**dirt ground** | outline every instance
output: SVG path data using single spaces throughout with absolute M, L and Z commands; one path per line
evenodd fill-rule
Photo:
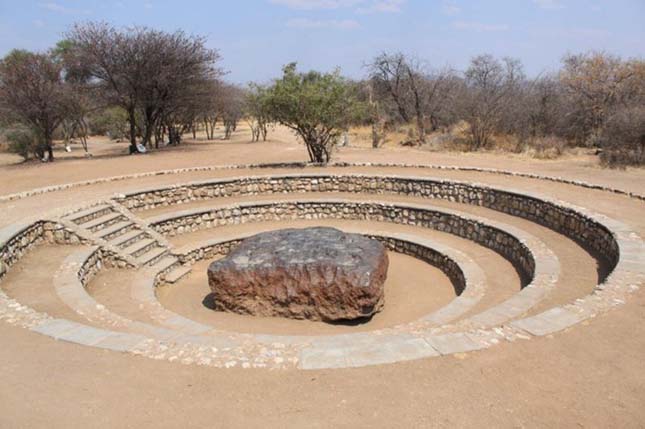
M 622 307 L 553 336 L 502 344 L 483 351 L 380 366 L 325 371 L 218 369 L 160 361 L 59 342 L 0 321 L 0 428 L 40 427 L 358 427 L 550 427 L 645 428 L 645 290 L 642 286 Z M 11 156 L 0 155 L 0 195 L 51 185 L 124 174 L 192 166 L 305 160 L 306 152 L 285 129 L 276 130 L 267 142 L 249 144 L 248 131 L 244 128 L 229 142 L 186 141 L 182 146 L 139 156 L 124 156 L 125 144 L 96 140 L 90 144 L 94 157 L 86 160 L 77 148 L 53 164 L 16 164 Z M 363 162 L 417 163 L 489 167 L 593 182 L 645 194 L 645 169 L 602 170 L 594 157 L 584 154 L 545 162 L 517 155 L 438 153 L 405 148 L 364 149 L 343 147 L 336 155 L 337 160 Z M 645 203 L 620 195 L 559 183 L 485 173 L 387 168 L 352 168 L 339 171 L 424 175 L 470 181 L 539 193 L 591 209 L 623 221 L 645 237 Z M 127 190 L 163 183 L 174 183 L 225 175 L 267 174 L 271 171 L 239 170 L 160 176 L 74 188 L 1 203 L 0 227 L 38 213 Z M 55 300 L 49 278 L 72 248 L 42 247 L 27 255 L 0 284 L 5 292 L 27 304 L 70 318 L 77 317 Z M 472 213 L 515 224 L 544 240 L 563 262 L 562 287 L 551 299 L 548 306 L 589 293 L 598 278 L 594 259 L 570 240 L 530 223 L 474 207 Z M 396 257 L 390 286 L 395 307 L 389 310 L 384 325 L 408 320 L 448 300 L 452 292 L 446 283 L 440 283 L 441 292 L 424 300 L 415 299 L 426 283 L 415 281 L 442 277 L 420 262 Z M 209 323 L 220 323 L 197 302 L 205 291 L 200 275 L 192 275 L 167 291 L 167 304 L 175 311 Z M 496 255 L 465 243 L 463 249 L 483 267 L 491 287 L 501 292 L 494 300 L 500 300 L 519 287 L 517 275 Z M 101 284 L 125 284 L 124 273 L 106 271 L 94 280 L 91 292 L 125 314 L 136 315 L 136 309 L 118 300 L 119 289 L 101 290 Z M 207 237 L 202 232 L 174 239 L 177 245 Z M 259 326 L 230 318 L 224 321 L 255 332 Z M 276 321 L 264 329 L 275 332 L 293 329 Z

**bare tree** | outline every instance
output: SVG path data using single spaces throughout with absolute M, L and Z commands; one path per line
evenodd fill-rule
M 89 127 L 87 118 L 93 109 L 86 93 L 86 89 L 82 86 L 68 83 L 69 93 L 70 93 L 67 114 L 61 124 L 64 139 L 67 144 L 77 137 L 80 141 L 86 155 L 89 155 L 87 140 L 89 133 Z
M 219 58 L 217 51 L 205 49 L 205 39 L 197 37 L 190 37 L 180 31 L 170 34 L 157 31 L 144 29 L 142 37 L 147 57 L 146 61 L 151 73 L 146 83 L 141 89 L 140 108 L 144 119 L 142 145 L 147 145 L 160 122 L 160 118 L 164 111 L 180 103 L 184 103 L 194 97 L 203 100 L 204 91 L 209 91 L 206 87 L 222 73 L 213 66 Z M 189 126 L 194 134 L 196 117 Z M 189 107 L 193 107 L 192 102 L 188 101 Z
M 543 136 L 552 135 L 558 133 L 564 115 L 563 108 L 564 99 L 563 101 L 562 87 L 556 77 L 552 76 L 541 76 L 531 82 L 528 87 L 527 92 L 526 105 L 528 125 L 527 132 L 532 136 Z
M 223 83 L 218 80 L 210 80 L 203 83 L 205 96 L 204 96 L 202 101 L 198 119 L 204 126 L 207 140 L 213 140 L 216 125 L 222 114 L 220 99 L 222 91 Z
M 408 91 L 405 80 L 406 80 L 408 66 L 404 55 L 400 53 L 394 54 L 383 53 L 377 57 L 368 65 L 370 77 L 374 84 L 375 90 L 390 97 L 395 106 L 398 113 L 402 120 L 406 123 L 410 121 L 410 115 L 408 111 L 409 102 L 407 97 Z
M 228 140 L 236 129 L 239 121 L 243 116 L 244 112 L 245 94 L 243 89 L 233 84 L 223 84 L 218 98 L 219 102 L 218 103 L 225 129 L 225 134 L 224 139 Z
M 623 61 L 618 57 L 600 52 L 593 52 L 585 54 L 566 56 L 563 60 L 563 68 L 560 73 L 560 81 L 564 89 L 564 94 L 568 98 L 567 111 L 570 136 L 579 143 L 584 144 L 593 143 L 593 138 L 601 135 L 606 121 L 616 110 L 643 100 L 643 92 L 642 75 L 643 61 Z
M 645 164 L 645 107 L 642 105 L 636 105 L 628 107 L 621 108 L 608 118 L 605 124 L 602 135 L 599 136 L 600 144 L 603 149 L 601 153 L 601 160 L 607 165 L 612 166 L 639 165 Z
M 44 159 L 46 151 L 50 162 L 54 160 L 53 149 L 53 135 L 55 130 L 65 118 L 68 113 L 69 105 L 69 94 L 62 77 L 62 66 L 58 63 L 48 54 L 40 54 L 24 51 L 14 50 L 0 61 L 0 103 L 2 110 L 6 111 L 18 121 L 28 125 L 36 134 L 40 142 L 36 149 L 36 153 L 39 158 Z
M 414 117 L 417 133 L 417 139 L 419 143 L 425 143 L 428 125 L 432 131 L 438 127 L 440 112 L 444 107 L 444 103 L 449 96 L 453 87 L 453 75 L 449 70 L 435 71 L 424 66 L 420 61 L 400 53 L 392 54 L 384 53 L 375 58 L 369 66 L 370 79 L 372 80 L 374 91 L 382 98 L 389 98 L 396 108 L 396 112 L 405 123 L 410 122 Z
M 162 117 L 172 104 L 187 99 L 182 93 L 194 87 L 197 81 L 214 78 L 222 72 L 213 65 L 219 58 L 217 51 L 205 49 L 205 38 L 188 36 L 184 32 L 167 33 L 140 27 L 120 31 L 105 23 L 89 23 L 76 26 L 66 35 L 73 45 L 76 56 L 74 73 L 85 78 L 86 82 L 99 88 L 109 104 L 121 107 L 127 112 L 130 125 L 131 151 L 136 151 L 137 121 L 139 116 L 139 132 L 143 135 L 142 144 L 148 144 Z
M 518 60 L 507 58 L 500 61 L 489 55 L 481 55 L 472 59 L 469 67 L 466 71 L 464 85 L 461 93 L 457 98 L 458 107 L 461 117 L 468 122 L 471 138 L 471 142 L 474 149 L 479 149 L 488 145 L 491 136 L 498 128 L 510 106 L 510 101 L 517 92 L 524 77 L 521 64 Z
M 270 124 L 271 120 L 268 102 L 267 89 L 261 85 L 255 84 L 250 84 L 249 89 L 246 93 L 245 106 L 245 112 L 252 134 L 252 141 L 259 141 L 261 137 L 263 141 L 266 141 L 268 133 L 268 128 Z
M 181 143 L 183 134 L 193 129 L 203 111 L 203 105 L 213 98 L 212 85 L 204 82 L 195 82 L 178 95 L 174 102 L 166 105 L 162 112 L 160 119 L 160 128 L 166 130 L 168 134 L 170 144 L 177 145 Z
M 387 116 L 378 97 L 375 96 L 374 85 L 373 81 L 367 81 L 365 86 L 367 93 L 367 101 L 368 111 L 370 116 L 372 148 L 377 148 L 381 146 L 384 140 L 385 128 L 387 121 Z

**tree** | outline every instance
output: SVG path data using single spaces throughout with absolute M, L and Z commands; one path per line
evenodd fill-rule
M 469 67 L 465 73 L 465 79 L 461 94 L 457 97 L 460 116 L 468 122 L 472 145 L 474 149 L 479 149 L 488 145 L 491 135 L 496 131 L 509 108 L 513 97 L 517 93 L 524 78 L 521 64 L 518 60 L 504 58 L 501 62 L 490 55 L 481 55 L 472 59 Z
M 538 78 L 531 82 L 527 90 L 527 94 L 525 102 L 525 108 L 527 119 L 527 132 L 533 137 L 552 135 L 557 134 L 560 130 L 562 119 L 564 116 L 562 87 L 556 77 L 547 75 Z
M 120 107 L 110 107 L 103 109 L 99 109 L 89 114 L 89 121 L 90 131 L 92 134 L 105 135 L 113 139 L 123 139 L 127 137 L 129 132 L 128 123 L 128 117 L 126 112 Z
M 185 92 L 199 88 L 199 83 L 218 77 L 222 72 L 213 65 L 220 59 L 217 51 L 205 48 L 205 38 L 189 36 L 181 31 L 170 33 L 139 27 L 120 31 L 104 23 L 90 23 L 76 26 L 67 34 L 75 53 L 72 70 L 74 74 L 83 77 L 88 85 L 96 86 L 109 104 L 119 106 L 127 112 L 130 129 L 131 152 L 135 150 L 138 131 L 142 136 L 142 144 L 148 145 L 163 116 L 169 118 L 168 110 L 181 110 L 176 104 L 190 99 Z
M 203 90 L 204 96 L 201 102 L 201 106 L 198 116 L 198 120 L 203 123 L 207 140 L 213 140 L 216 125 L 222 114 L 221 103 L 221 97 L 223 90 L 223 83 L 218 80 L 210 80 L 203 83 Z
M 332 73 L 323 73 L 312 71 L 305 73 L 297 73 L 295 62 L 283 67 L 283 77 L 274 82 L 267 92 L 267 101 L 269 110 L 273 119 L 295 131 L 303 141 L 307 149 L 309 157 L 312 162 L 325 163 L 330 160 L 332 150 L 337 140 L 349 124 L 355 101 L 351 98 L 346 82 L 341 76 L 338 70 Z
M 87 139 L 90 129 L 87 121 L 88 115 L 99 107 L 97 103 L 92 100 L 96 99 L 95 94 L 89 86 L 85 85 L 81 77 L 75 74 L 76 66 L 73 55 L 74 43 L 69 40 L 65 39 L 58 42 L 54 48 L 50 50 L 50 54 L 55 62 L 61 65 L 63 68 L 62 72 L 66 87 L 68 98 L 68 105 L 67 114 L 61 124 L 63 136 L 66 146 L 72 140 L 76 138 L 80 139 L 82 146 L 87 156 L 88 152 Z
M 268 128 L 271 121 L 270 113 L 268 104 L 267 89 L 259 84 L 249 84 L 249 89 L 246 93 L 245 106 L 245 111 L 252 133 L 252 141 L 259 141 L 261 137 L 263 141 L 267 140 Z
M 39 145 L 38 141 L 32 129 L 22 124 L 14 124 L 14 125 L 4 130 L 3 135 L 6 140 L 9 144 L 8 148 L 9 152 L 15 153 L 21 156 L 26 162 Z
M 166 105 L 162 111 L 160 119 L 161 129 L 167 130 L 170 144 L 175 145 L 180 144 L 183 134 L 194 128 L 197 121 L 202 110 L 204 103 L 212 97 L 211 85 L 206 85 L 202 82 L 196 82 L 191 86 L 187 87 L 183 92 L 179 94 L 173 103 Z
M 244 112 L 245 94 L 244 89 L 232 84 L 223 84 L 219 93 L 218 104 L 225 129 L 225 134 L 224 139 L 228 140 L 236 129 L 239 121 L 243 116 Z
M 66 117 L 69 107 L 69 95 L 62 77 L 62 66 L 54 60 L 50 54 L 41 54 L 18 50 L 14 50 L 0 61 L 0 103 L 2 109 L 14 117 L 17 121 L 29 126 L 35 132 L 39 142 L 34 150 L 39 158 L 44 159 L 46 151 L 50 162 L 54 161 L 53 148 L 53 135 L 55 130 Z
M 599 136 L 599 142 L 603 150 L 601 153 L 601 160 L 606 164 L 610 166 L 639 165 L 645 164 L 645 108 L 642 104 L 629 107 L 621 108 L 608 118 L 603 129 L 603 133 Z
M 449 70 L 437 71 L 429 70 L 419 61 L 400 53 L 392 54 L 383 53 L 374 59 L 369 66 L 369 71 L 373 89 L 380 99 L 389 98 L 396 107 L 396 111 L 402 120 L 408 124 L 414 117 L 417 133 L 417 142 L 425 143 L 428 124 L 433 132 L 438 126 L 440 113 L 454 85 L 453 75 Z
M 600 52 L 592 52 L 587 54 L 573 55 L 567 55 L 563 60 L 563 68 L 560 73 L 560 81 L 563 87 L 565 95 L 568 99 L 568 134 L 580 144 L 593 143 L 593 139 L 601 135 L 606 122 L 611 115 L 619 108 L 623 108 L 628 105 L 642 103 L 645 89 L 643 82 L 644 61 L 623 61 L 618 57 Z

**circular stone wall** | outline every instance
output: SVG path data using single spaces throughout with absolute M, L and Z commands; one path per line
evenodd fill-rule
M 42 213 L 0 230 L 0 277 L 6 277 L 28 252 L 42 244 L 80 246 L 67 254 L 53 278 L 53 291 L 67 311 L 74 310 L 81 322 L 40 310 L 36 299 L 32 308 L 1 292 L 0 296 L 0 319 L 54 338 L 90 346 L 203 365 L 315 369 L 370 365 L 485 349 L 501 342 L 554 334 L 624 302 L 629 292 L 640 286 L 645 275 L 645 250 L 641 238 L 625 224 L 583 208 L 532 193 L 450 180 L 408 176 L 356 174 L 305 174 L 301 173 L 221 179 L 141 190 L 51 213 Z M 213 254 L 227 254 L 241 237 L 222 237 L 182 249 L 173 245 L 174 238 L 233 225 L 251 225 L 262 222 L 320 218 L 375 222 L 381 226 L 365 233 L 441 268 L 453 281 L 460 295 L 446 307 L 417 321 L 373 331 L 324 336 L 300 336 L 244 334 L 219 329 L 173 313 L 156 301 L 155 286 L 174 283 L 189 273 L 194 262 Z M 565 239 L 575 241 L 608 267 L 592 294 L 550 306 L 546 310 L 534 311 L 536 305 L 568 285 L 559 280 L 560 266 L 557 255 L 542 240 L 521 228 L 534 223 Z M 390 225 L 404 225 L 421 231 L 430 229 L 472 241 L 506 259 L 520 275 L 522 289 L 514 295 L 497 302 L 487 299 L 486 279 L 496 275 L 494 269 L 483 264 L 479 281 L 476 268 L 456 249 L 441 249 L 433 243 L 387 231 Z M 131 284 L 126 285 L 131 314 L 120 307 L 108 308 L 99 304 L 85 288 L 96 273 L 107 267 L 135 270 Z M 465 207 L 476 206 L 483 208 L 481 216 L 433 206 L 430 199 L 448 200 Z M 341 198 L 309 197 L 306 193 L 370 194 L 372 200 L 359 202 Z M 290 201 L 254 201 L 255 194 L 292 194 Z M 162 207 L 173 208 L 162 216 L 146 217 L 146 212 Z M 504 223 L 505 216 L 522 220 L 517 228 Z M 415 201 L 393 203 L 387 200 L 393 195 Z M 19 199 L 54 188 L 6 197 Z M 225 199 L 233 197 L 246 200 L 233 204 Z M 145 321 L 131 315 L 143 312 Z M 202 207 L 185 207 L 200 202 Z

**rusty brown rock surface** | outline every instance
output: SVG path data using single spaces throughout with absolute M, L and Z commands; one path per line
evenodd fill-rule
M 387 249 L 379 242 L 358 234 L 345 233 L 334 228 L 317 227 L 301 229 L 287 229 L 258 234 L 245 240 L 225 258 L 211 263 L 208 269 L 209 285 L 213 293 L 215 309 L 259 316 L 275 316 L 299 319 L 330 321 L 349 320 L 371 316 L 382 308 L 384 288 L 388 267 Z

